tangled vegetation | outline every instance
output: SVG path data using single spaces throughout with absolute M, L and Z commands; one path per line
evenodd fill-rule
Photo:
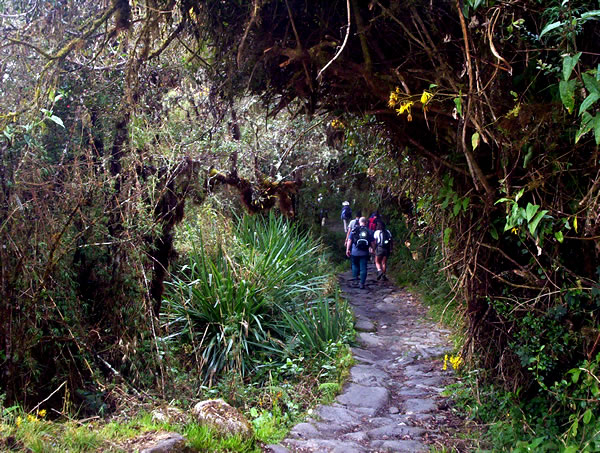
M 598 422 L 599 310 L 600 117 L 599 30 L 600 6 L 594 0 L 469 0 L 452 2 L 360 0 L 310 2 L 293 0 L 239 2 L 175 0 L 50 2 L 9 0 L 0 6 L 0 92 L 3 102 L 0 118 L 0 218 L 1 382 L 7 401 L 33 406 L 61 385 L 85 402 L 106 389 L 106 383 L 116 380 L 132 390 L 156 385 L 164 393 L 162 352 L 160 314 L 164 312 L 165 282 L 176 260 L 175 227 L 213 193 L 238 192 L 239 201 L 228 204 L 257 212 L 277 206 L 285 215 L 308 217 L 320 192 L 336 197 L 353 191 L 367 191 L 398 217 L 402 213 L 413 236 L 411 253 L 421 244 L 440 260 L 455 301 L 462 303 L 469 327 L 463 357 L 481 371 L 480 379 L 502 385 L 523 405 L 536 400 L 538 413 L 552 413 L 564 447 L 576 439 L 592 442 L 595 431 L 578 429 Z M 197 357 L 193 366 L 239 369 L 245 361 L 223 362 L 215 357 Z M 196 263 L 177 284 L 181 291 L 196 277 L 190 272 L 213 273 Z M 240 271 L 217 259 L 210 264 L 224 277 Z M 171 324 L 182 334 L 198 333 L 181 321 Z M 273 301 L 260 299 L 259 310 L 276 311 Z M 235 298 L 240 291 L 225 285 L 218 290 Z M 247 295 L 260 290 L 258 282 L 250 282 Z M 283 316 L 278 330 L 295 323 Z M 55 393 L 57 406 L 66 393 Z

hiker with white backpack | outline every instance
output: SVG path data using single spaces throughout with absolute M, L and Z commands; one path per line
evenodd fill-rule
M 374 235 L 376 245 L 375 250 L 375 263 L 377 271 L 377 280 L 383 279 L 384 280 L 388 280 L 386 275 L 387 267 L 387 260 L 392 251 L 393 242 L 391 232 L 386 228 L 384 223 L 379 219 L 376 223 L 376 229 Z

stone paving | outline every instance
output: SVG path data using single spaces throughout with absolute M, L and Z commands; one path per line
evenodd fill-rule
M 366 289 L 359 289 L 351 279 L 350 272 L 340 275 L 340 284 L 355 313 L 358 347 L 352 348 L 356 364 L 350 369 L 350 378 L 333 404 L 317 407 L 310 419 L 296 425 L 280 445 L 267 445 L 264 452 L 278 453 L 303 452 L 343 453 L 380 452 L 427 452 L 433 443 L 439 448 L 445 445 L 444 430 L 457 422 L 441 392 L 454 379 L 450 370 L 442 370 L 444 354 L 452 352 L 448 338 L 450 332 L 425 319 L 426 310 L 410 293 L 387 282 L 375 281 L 375 268 L 370 264 Z

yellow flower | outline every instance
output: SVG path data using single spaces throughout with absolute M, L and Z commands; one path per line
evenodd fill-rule
M 514 227 L 511 229 L 511 233 L 518 234 L 518 229 L 515 227 Z
M 36 422 L 38 419 L 34 415 L 30 414 L 28 414 L 27 417 L 27 421 L 30 422 Z
M 400 100 L 400 96 L 401 92 L 399 87 L 396 87 L 395 90 L 390 93 L 390 97 L 388 101 L 388 105 L 390 108 L 394 108 L 399 102 Z
M 435 95 L 427 91 L 424 91 L 422 94 L 420 101 L 423 104 L 427 104 L 428 101 Z
M 38 414 L 40 416 L 38 417 L 44 418 L 46 416 L 47 412 L 45 409 L 41 409 L 43 410 L 40 410 Z
M 443 371 L 447 370 L 449 361 L 451 365 L 454 370 L 456 370 L 460 367 L 463 362 L 462 358 L 459 356 L 455 356 L 453 355 L 449 357 L 446 355 L 444 356 Z
M 454 356 L 450 358 L 451 363 L 454 370 L 457 370 L 463 362 L 462 358 L 459 356 Z
M 345 126 L 344 126 L 343 122 L 338 119 L 335 119 L 331 121 L 331 127 L 335 128 L 336 129 L 344 129 Z
M 23 420 L 21 416 L 18 416 L 16 419 L 16 426 L 19 427 L 22 423 Z
M 407 102 L 403 102 L 397 110 L 396 110 L 399 115 L 403 114 L 404 112 L 410 113 L 411 108 L 414 103 L 413 101 L 405 101 Z

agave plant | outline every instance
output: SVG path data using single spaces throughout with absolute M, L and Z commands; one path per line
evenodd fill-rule
M 324 260 L 320 244 L 284 220 L 271 215 L 266 218 L 241 218 L 232 232 L 233 240 L 221 245 L 215 254 L 207 254 L 201 239 L 194 246 L 187 263 L 169 283 L 169 296 L 164 305 L 166 340 L 178 340 L 191 343 L 206 381 L 222 371 L 235 371 L 246 377 L 262 361 L 282 362 L 286 353 L 285 343 L 295 335 L 286 319 L 285 311 L 292 312 L 312 298 L 318 297 L 324 290 L 328 277 L 323 271 Z
M 247 269 L 251 269 L 254 274 L 253 279 L 261 283 L 268 291 L 268 296 L 279 305 L 285 306 L 312 297 L 316 296 L 322 292 L 327 282 L 328 276 L 324 269 L 325 261 L 321 244 L 317 242 L 307 233 L 303 233 L 294 225 L 280 217 L 270 214 L 267 218 L 253 217 L 245 217 L 238 222 L 235 235 L 243 246 L 240 251 L 239 259 Z
M 296 333 L 289 343 L 290 349 L 297 349 L 304 355 L 314 355 L 326 350 L 329 344 L 347 340 L 348 333 L 352 331 L 352 314 L 346 302 L 339 297 L 322 297 L 311 302 L 304 310 L 297 310 L 293 312 L 283 311 L 286 321 L 291 331 Z

